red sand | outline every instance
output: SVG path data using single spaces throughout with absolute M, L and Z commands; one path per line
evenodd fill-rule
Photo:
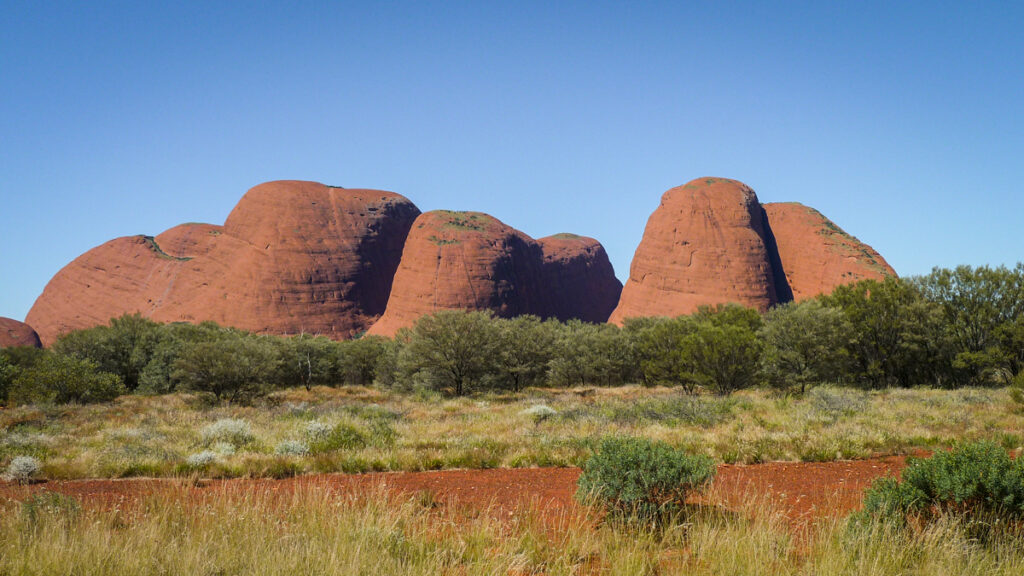
M 553 516 L 572 511 L 577 505 L 573 499 L 580 470 L 576 468 L 524 468 L 510 469 L 377 473 L 351 475 L 341 474 L 312 475 L 282 480 L 262 479 L 206 480 L 188 489 L 200 496 L 228 488 L 272 488 L 287 494 L 298 487 L 320 487 L 343 495 L 380 486 L 404 494 L 430 493 L 435 501 L 507 516 L 524 504 L 535 503 L 546 514 Z M 744 466 L 721 465 L 711 494 L 701 500 L 734 508 L 747 497 L 764 497 L 782 510 L 794 526 L 813 519 L 844 514 L 858 507 L 863 492 L 875 478 L 898 473 L 906 462 L 902 456 L 875 459 L 818 463 L 780 462 Z M 88 505 L 107 505 L 128 503 L 141 497 L 180 485 L 181 481 L 160 479 L 53 481 L 25 486 L 0 482 L 0 502 L 6 499 L 20 500 L 41 491 L 55 491 L 78 498 Z

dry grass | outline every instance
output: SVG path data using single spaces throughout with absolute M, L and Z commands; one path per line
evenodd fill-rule
M 201 475 L 214 476 L 279 476 L 313 472 L 579 465 L 597 439 L 609 433 L 623 433 L 657 438 L 724 461 L 749 463 L 774 460 L 832 460 L 946 447 L 959 441 L 988 438 L 1014 450 L 1024 443 L 1024 415 L 1005 390 L 897 390 L 867 393 L 844 389 L 816 389 L 803 398 L 778 398 L 763 390 L 747 391 L 727 398 L 686 396 L 675 390 L 626 387 L 608 389 L 530 390 L 524 393 L 448 399 L 428 394 L 405 394 L 368 388 L 323 388 L 283 390 L 256 406 L 207 406 L 185 393 L 158 397 L 126 396 L 106 405 L 30 407 L 0 410 L 0 470 L 19 454 L 40 458 L 46 478 Z M 360 441 L 337 449 L 301 454 L 301 443 L 315 448 L 308 431 L 314 420 L 330 427 L 343 422 L 362 435 Z M 226 418 L 246 420 L 255 438 L 235 447 L 203 440 L 202 430 L 213 422 Z M 189 457 L 207 450 L 215 454 L 209 465 L 189 466 Z M 557 413 L 540 418 L 529 408 L 543 404 Z
M 852 531 L 841 519 L 815 525 L 807 541 L 794 540 L 782 516 L 764 502 L 750 500 L 738 510 L 702 507 L 660 528 L 609 524 L 588 508 L 553 519 L 528 506 L 504 522 L 489 514 L 467 515 L 453 507 L 432 507 L 415 497 L 401 497 L 383 490 L 355 496 L 341 496 L 313 486 L 287 494 L 266 490 L 218 493 L 215 498 L 194 499 L 184 491 L 163 493 L 129 509 L 87 509 L 74 501 L 43 496 L 25 503 L 0 503 L 0 575 L 61 574 L 120 575 L 174 574 L 319 575 L 513 574 L 746 575 L 836 575 L 941 574 L 1014 575 L 1024 572 L 1024 554 L 1020 533 L 983 543 L 968 538 L 956 519 L 948 518 L 924 530 L 898 530 L 882 525 Z

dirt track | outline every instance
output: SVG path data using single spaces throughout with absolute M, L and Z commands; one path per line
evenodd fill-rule
M 211 494 L 226 488 L 270 488 L 287 493 L 301 486 L 316 486 L 341 494 L 383 486 L 387 489 L 406 494 L 428 493 L 438 502 L 508 514 L 524 503 L 538 503 L 544 511 L 555 513 L 576 507 L 573 497 L 580 472 L 578 468 L 522 468 L 508 469 L 378 473 L 352 475 L 338 474 L 312 475 L 282 480 L 252 479 L 209 480 L 188 489 L 200 494 Z M 899 473 L 906 459 L 898 456 L 875 459 L 818 463 L 778 462 L 744 466 L 721 465 L 709 500 L 732 507 L 748 496 L 763 496 L 776 504 L 795 525 L 816 518 L 846 513 L 858 506 L 863 491 L 877 477 Z M 0 502 L 6 499 L 19 500 L 42 491 L 53 491 L 77 497 L 86 504 L 103 505 L 124 503 L 180 485 L 179 481 L 159 479 L 53 481 L 26 486 L 0 483 Z

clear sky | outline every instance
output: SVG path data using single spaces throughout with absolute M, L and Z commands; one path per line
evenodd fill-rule
M 0 316 L 22 319 L 51 276 L 76 256 L 116 236 L 159 233 L 184 221 L 221 223 L 246 189 L 266 180 L 299 179 L 400 192 L 424 209 L 482 210 L 535 237 L 566 231 L 595 237 L 604 244 L 622 281 L 648 218 L 664 190 L 702 176 L 732 177 L 753 186 L 762 202 L 795 200 L 815 207 L 848 231 L 876 248 L 901 275 L 926 273 L 934 266 L 1011 264 L 1024 259 L 1024 198 L 1024 2 L 557 2 L 172 2 L 4 2 L 0 9 Z

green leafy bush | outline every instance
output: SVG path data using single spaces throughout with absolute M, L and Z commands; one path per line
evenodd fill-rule
M 34 403 L 87 403 L 109 401 L 124 393 L 125 389 L 119 376 L 99 371 L 96 362 L 53 353 L 46 353 L 30 368 L 20 371 L 14 380 L 8 393 L 10 402 L 21 404 Z
M 309 447 L 310 452 L 314 454 L 344 449 L 360 449 L 366 446 L 369 442 L 369 436 L 365 431 L 354 425 L 346 422 L 340 422 L 333 427 L 330 432 L 320 438 L 313 440 Z
M 993 442 L 978 442 L 964 445 L 947 452 L 939 452 L 928 458 L 910 459 L 899 482 L 892 478 L 878 479 L 865 494 L 863 516 L 902 520 L 912 513 L 926 519 L 945 512 L 968 516 L 1018 517 L 1024 515 L 1024 460 L 1011 458 L 1006 451 Z
M 636 437 L 611 437 L 603 440 L 596 451 L 583 466 L 583 473 L 578 482 L 577 498 L 585 501 L 590 500 L 604 507 L 610 514 L 629 518 L 654 519 L 681 509 L 688 493 L 709 484 L 716 472 L 713 460 L 707 456 L 690 454 L 682 450 L 676 449 L 663 442 Z

